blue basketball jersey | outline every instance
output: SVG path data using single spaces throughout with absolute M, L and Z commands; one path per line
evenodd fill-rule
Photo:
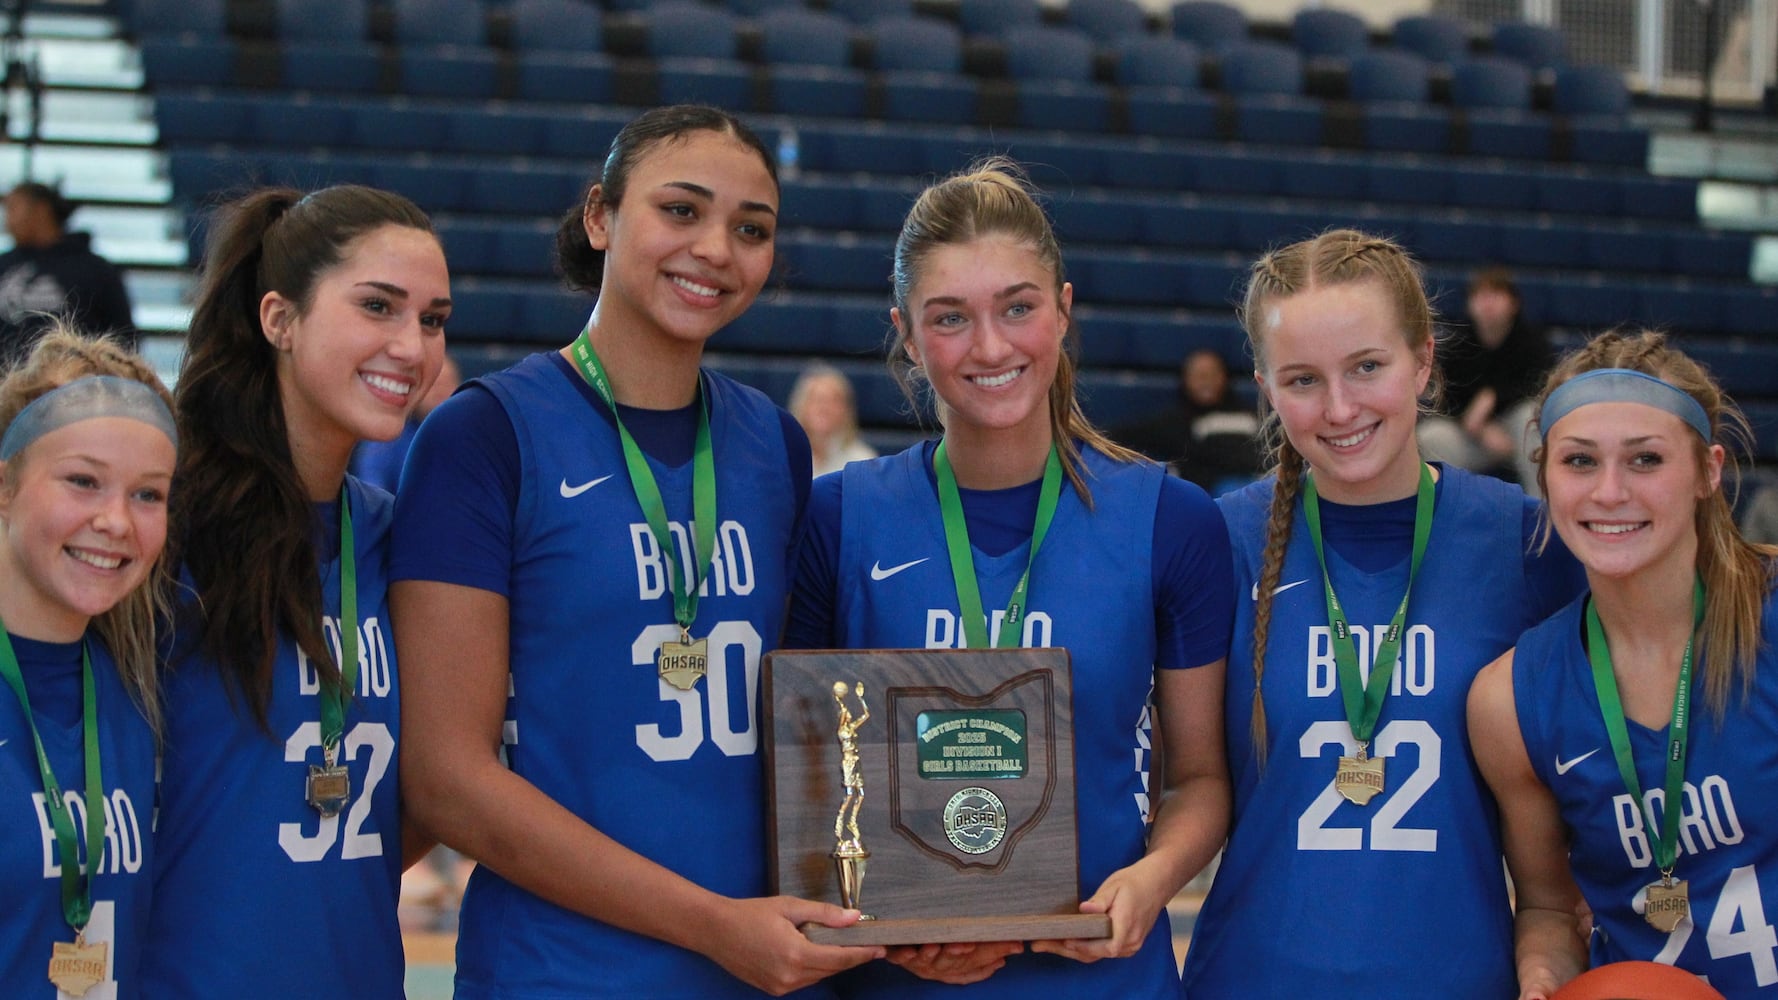
M 1153 463 L 1119 463 L 1083 450 L 1095 508 L 1088 508 L 1065 482 L 1054 518 L 1032 569 L 1021 647 L 1067 647 L 1071 658 L 1081 899 L 1090 896 L 1111 873 L 1139 860 L 1145 851 L 1149 714 L 1155 655 L 1155 605 L 1151 562 L 1155 512 L 1164 471 Z M 894 456 L 849 465 L 842 473 L 841 536 L 835 613 L 841 646 L 848 648 L 959 648 L 966 645 L 935 486 L 928 472 L 930 449 L 923 443 Z M 1178 996 L 1168 917 L 1163 911 L 1137 956 L 1088 964 L 1052 955 L 1018 954 L 985 982 L 966 988 L 971 997 L 1096 996 L 1125 998 Z M 1029 540 L 1001 556 L 971 552 L 993 642 L 1012 591 L 1030 559 Z M 886 962 L 874 962 L 843 978 L 843 994 L 870 997 L 954 996 L 960 989 L 919 979 Z M 958 874 L 960 893 L 970 875 Z
M 152 876 L 155 741 L 152 732 L 122 683 L 111 655 L 95 632 L 89 632 L 102 771 L 105 836 L 99 870 L 90 881 L 93 909 L 84 933 L 86 942 L 107 945 L 105 975 L 85 995 L 96 1000 L 137 997 L 143 990 L 138 970 L 150 915 Z M 0 901 L 0 992 L 19 1000 L 54 1000 L 59 993 L 46 977 L 54 943 L 75 940 L 62 906 L 60 852 L 45 797 L 30 729 L 11 687 L 0 685 Z M 12 636 L 36 725 L 80 844 L 79 862 L 84 872 L 90 864 L 86 824 L 80 645 L 39 642 Z
M 1654 929 L 1633 906 L 1640 892 L 1661 877 L 1653 856 L 1664 817 L 1667 731 L 1626 721 L 1637 775 L 1654 828 L 1648 826 L 1621 777 L 1603 720 L 1584 643 L 1583 601 L 1579 600 L 1523 637 L 1516 650 L 1512 681 L 1521 731 L 1535 774 L 1554 794 L 1571 837 L 1570 860 L 1573 874 L 1594 914 L 1593 964 L 1642 959 L 1674 965 L 1700 975 L 1729 998 L 1778 995 L 1778 798 L 1772 792 L 1772 776 L 1778 773 L 1778 658 L 1769 645 L 1760 652 L 1754 687 L 1745 700 L 1736 684 L 1720 725 L 1704 702 L 1701 671 L 1696 672 L 1673 877 L 1688 882 L 1690 913 L 1669 935 Z M 1767 597 L 1762 635 L 1778 635 L 1778 603 Z
M 623 845 L 704 887 L 728 897 L 761 897 L 767 889 L 763 769 L 759 746 L 759 659 L 780 641 L 797 504 L 779 410 L 763 395 L 711 371 L 703 373 L 717 480 L 716 550 L 702 586 L 692 636 L 708 641 L 709 673 L 681 692 L 657 675 L 656 654 L 663 642 L 679 640 L 663 554 L 634 496 L 616 430 L 573 381 L 576 377 L 545 353 L 482 380 L 513 422 L 522 470 L 512 538 L 510 597 L 511 685 L 506 747 L 509 767 L 559 804 Z M 749 997 L 761 995 L 701 955 L 564 910 L 482 868 L 473 876 L 460 914 L 457 997 Z M 669 468 L 651 459 L 678 553 L 692 552 L 692 462 Z M 682 580 L 696 571 L 682 558 Z
M 279 642 L 267 715 L 268 733 L 190 634 L 177 635 L 166 693 L 168 728 L 161 782 L 153 930 L 144 963 L 144 991 L 153 996 L 207 996 L 400 998 L 403 994 L 404 958 L 396 912 L 402 861 L 397 755 L 399 732 L 398 685 L 386 594 L 386 549 L 393 504 L 388 493 L 347 477 L 356 551 L 359 676 L 347 708 L 339 761 L 349 769 L 351 802 L 339 815 L 324 819 L 305 797 L 308 766 L 321 764 L 319 676 L 307 657 L 285 636 Z M 336 506 L 324 503 L 316 514 L 322 529 L 323 630 L 338 660 L 340 641 Z
M 1385 760 L 1385 790 L 1363 807 L 1345 801 L 1333 787 L 1338 757 L 1356 752 L 1338 688 L 1322 578 L 1300 500 L 1275 593 L 1264 676 L 1267 755 L 1262 768 L 1251 735 L 1253 624 L 1274 478 L 1220 498 L 1230 530 L 1239 592 L 1226 695 L 1228 756 L 1235 785 L 1231 835 L 1212 887 L 1198 918 L 1184 969 L 1185 994 L 1193 1000 L 1223 998 L 1512 998 L 1516 993 L 1512 929 L 1495 807 L 1472 761 L 1467 742 L 1466 697 L 1474 675 L 1543 615 L 1529 579 L 1524 497 L 1518 487 L 1443 466 L 1431 534 L 1405 620 L 1400 652 L 1369 752 Z M 1346 611 L 1364 676 L 1406 588 L 1409 558 L 1373 574 L 1357 569 L 1328 544 L 1328 573 Z

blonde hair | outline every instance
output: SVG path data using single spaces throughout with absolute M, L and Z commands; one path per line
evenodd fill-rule
M 1729 691 L 1735 677 L 1740 679 L 1744 698 L 1750 691 L 1761 646 L 1763 609 L 1774 582 L 1774 556 L 1778 556 L 1778 547 L 1756 544 L 1742 537 L 1734 521 L 1727 490 L 1718 487 L 1696 505 L 1694 525 L 1698 541 L 1697 572 L 1708 594 L 1698 653 L 1704 669 L 1706 701 L 1719 722 L 1726 711 Z M 1738 454 L 1747 452 L 1751 433 L 1745 417 L 1700 364 L 1669 345 L 1662 333 L 1608 331 L 1563 358 L 1549 376 L 1538 400 L 1539 407 L 1554 389 L 1584 372 L 1605 368 L 1629 369 L 1659 378 L 1696 399 L 1708 416 L 1712 442 L 1697 439 L 1695 454 L 1702 475 L 1710 442 L 1724 445 L 1724 481 L 1739 484 Z M 1540 488 L 1546 484 L 1547 450 L 1540 445 L 1534 452 Z M 1541 534 L 1546 542 L 1551 529 L 1546 510 Z
M 916 401 L 918 383 L 925 381 L 906 350 L 913 329 L 908 299 L 928 257 L 940 247 L 959 245 L 992 235 L 1006 236 L 1029 247 L 1052 272 L 1058 302 L 1066 280 L 1059 243 L 1020 166 L 1006 157 L 991 157 L 975 162 L 969 169 L 926 188 L 910 210 L 896 243 L 892 275 L 893 301 L 903 319 L 888 355 L 891 373 L 911 402 Z M 1075 392 L 1079 331 L 1071 315 L 1063 314 L 1066 327 L 1056 373 L 1048 394 L 1052 436 L 1069 480 L 1085 503 L 1092 504 L 1078 445 L 1085 443 L 1115 461 L 1143 461 L 1141 455 L 1112 441 L 1086 418 Z
M 171 411 L 172 397 L 147 361 L 115 341 L 80 333 L 58 320 L 36 343 L 29 355 L 0 379 L 0 430 L 9 426 L 27 404 L 62 385 L 87 376 L 106 375 L 134 380 L 152 388 Z M 161 731 L 162 714 L 158 690 L 156 629 L 159 622 L 167 620 L 170 604 L 171 577 L 163 548 L 142 584 L 123 598 L 117 605 L 95 617 L 92 624 L 112 654 L 121 678 L 157 736 Z M 29 444 L 11 462 L 22 462 L 30 452 Z
M 1395 311 L 1409 347 L 1417 352 L 1435 341 L 1435 317 L 1423 285 L 1420 266 L 1404 248 L 1390 239 L 1348 229 L 1338 229 L 1268 252 L 1253 263 L 1239 314 L 1258 371 L 1267 371 L 1264 335 L 1266 307 L 1281 299 L 1319 288 L 1372 281 L 1382 288 Z M 1305 469 L 1304 459 L 1291 443 L 1262 392 L 1262 433 L 1271 451 L 1277 480 L 1269 509 L 1252 638 L 1254 686 L 1251 719 L 1252 740 L 1262 765 L 1266 754 L 1266 721 L 1262 685 L 1274 592 L 1280 577 Z M 1437 398 L 1438 380 L 1435 370 L 1422 405 Z
M 794 383 L 788 399 L 788 410 L 798 423 L 804 425 L 804 410 L 815 385 L 824 380 L 831 381 L 839 387 L 844 398 L 844 412 L 841 425 L 831 445 L 844 449 L 858 439 L 857 408 L 855 390 L 850 380 L 837 368 L 824 362 L 816 362 L 806 367 Z

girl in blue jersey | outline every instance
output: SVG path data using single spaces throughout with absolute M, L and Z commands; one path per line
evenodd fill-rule
M 1232 604 L 1228 545 L 1220 519 L 1204 491 L 1108 440 L 1087 421 L 1074 394 L 1072 297 L 1053 230 L 1013 163 L 994 159 L 927 189 L 910 210 L 895 251 L 892 364 L 907 388 L 915 378 L 935 395 L 944 435 L 891 457 L 855 464 L 816 483 L 793 603 L 791 644 L 816 648 L 1066 646 L 1072 658 L 1081 910 L 1111 915 L 1109 939 L 1032 942 L 903 949 L 843 980 L 850 996 L 952 995 L 951 983 L 977 982 L 969 996 L 1175 997 L 1179 989 L 1164 904 L 1213 856 L 1225 833 L 1229 797 L 1219 709 Z M 1158 712 L 1166 782 L 1149 805 L 1150 698 Z M 1023 628 L 995 637 L 1021 573 L 1028 574 Z M 955 534 L 972 562 L 958 571 L 946 553 Z M 959 609 L 987 607 L 991 620 Z
M 1585 566 L 1590 592 L 1532 630 L 1479 676 L 1469 700 L 1471 738 L 1481 770 L 1500 801 L 1506 852 L 1517 891 L 1520 997 L 1541 1000 L 1587 966 L 1586 942 L 1575 931 L 1576 884 L 1592 913 L 1591 961 L 1653 960 L 1693 971 L 1730 998 L 1778 995 L 1778 801 L 1770 792 L 1778 766 L 1778 670 L 1769 641 L 1778 622 L 1773 575 L 1776 549 L 1747 542 L 1737 531 L 1722 485 L 1724 465 L 1734 462 L 1722 442 L 1740 439 L 1747 425 L 1706 372 L 1654 333 L 1601 335 L 1557 366 L 1540 401 L 1538 473 L 1554 530 Z
M 187 587 L 177 613 L 166 688 L 167 736 L 162 775 L 153 933 L 144 960 L 145 991 L 157 996 L 401 997 L 405 967 L 395 908 L 404 853 L 396 764 L 400 718 L 383 567 L 393 500 L 345 473 L 357 442 L 394 438 L 441 368 L 450 291 L 444 256 L 425 214 L 400 195 L 344 185 L 312 192 L 262 188 L 226 206 L 212 222 L 177 395 L 182 435 L 173 527 Z
M 1535 505 L 1517 486 L 1422 461 L 1414 438 L 1417 415 L 1434 377 L 1432 313 L 1414 261 L 1395 243 L 1351 230 L 1335 230 L 1269 253 L 1254 264 L 1241 311 L 1276 447 L 1276 476 L 1219 499 L 1234 543 L 1238 608 L 1226 702 L 1235 814 L 1223 861 L 1195 926 L 1183 973 L 1188 998 L 1497 998 L 1513 995 L 1511 923 L 1494 808 L 1467 752 L 1463 701 L 1476 671 L 1579 588 L 1579 571 L 1561 551 L 1534 556 Z
M 700 365 L 706 341 L 751 305 L 772 267 L 779 194 L 773 162 L 755 133 L 721 110 L 680 106 L 650 110 L 622 128 L 583 203 L 570 210 L 558 234 L 557 263 L 570 286 L 599 293 L 588 323 L 574 344 L 473 382 L 431 414 L 408 457 L 395 524 L 394 593 L 405 670 L 404 794 L 418 822 L 477 862 L 459 917 L 457 997 L 739 997 L 790 991 L 881 953 L 811 944 L 796 927 L 807 920 L 843 927 L 859 915 L 828 904 L 762 896 L 767 887 L 763 772 L 758 739 L 758 657 L 778 644 L 787 592 L 791 543 L 810 480 L 808 443 L 790 417 L 760 394 Z
M 143 987 L 137 973 L 150 916 L 154 774 L 159 705 L 156 689 L 154 625 L 167 583 L 160 556 L 167 533 L 167 496 L 175 466 L 175 432 L 168 393 L 144 361 L 111 342 L 86 338 L 59 327 L 46 334 L 0 385 L 0 620 L 0 678 L 0 861 L 0 979 L 9 998 L 50 1000 L 59 996 L 136 997 Z

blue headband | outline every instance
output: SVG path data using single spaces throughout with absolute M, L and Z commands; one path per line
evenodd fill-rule
M 106 417 L 121 417 L 145 423 L 163 432 L 176 446 L 178 439 L 174 419 L 166 404 L 153 388 L 136 380 L 107 375 L 82 377 L 58 387 L 34 399 L 17 414 L 0 437 L 0 462 L 9 461 L 21 450 L 44 435 L 83 420 Z
M 1625 402 L 1649 406 L 1676 415 L 1695 431 L 1707 445 L 1712 441 L 1710 421 L 1702 405 L 1692 396 L 1668 382 L 1642 372 L 1619 367 L 1587 371 L 1565 382 L 1549 393 L 1540 409 L 1539 426 L 1545 441 L 1554 424 L 1577 408 L 1594 403 Z

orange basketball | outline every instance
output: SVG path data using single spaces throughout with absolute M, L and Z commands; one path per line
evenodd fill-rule
M 1572 980 L 1555 993 L 1551 1000 L 1723 1000 L 1723 995 L 1694 974 L 1663 964 L 1647 961 L 1623 961 L 1594 968 Z

